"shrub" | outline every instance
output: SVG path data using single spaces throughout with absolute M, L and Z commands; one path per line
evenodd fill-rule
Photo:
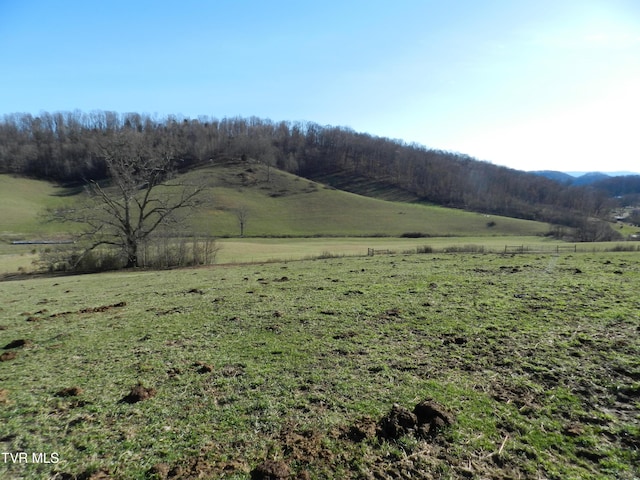
M 484 253 L 486 248 L 482 245 L 468 244 L 466 245 L 461 245 L 446 247 L 444 250 L 445 253 Z
M 429 237 L 429 235 L 425 233 L 421 232 L 406 232 L 402 234 L 401 233 L 401 238 L 424 238 Z
M 639 251 L 640 249 L 638 245 L 630 244 L 616 244 L 616 245 L 607 250 L 614 252 L 626 252 Z
M 205 238 L 190 237 L 177 239 L 170 237 L 157 237 L 139 245 L 139 263 L 141 267 L 161 269 L 166 268 L 213 264 L 220 247 L 216 244 L 215 239 L 209 237 Z M 97 248 L 90 251 L 74 244 L 73 246 L 62 246 L 53 249 L 48 248 L 41 251 L 38 261 L 34 262 L 39 269 L 51 272 L 76 272 L 87 273 L 123 269 L 126 264 L 125 253 L 116 248 Z
M 433 247 L 428 245 L 424 245 L 416 248 L 416 253 L 421 254 L 429 254 L 433 253 Z

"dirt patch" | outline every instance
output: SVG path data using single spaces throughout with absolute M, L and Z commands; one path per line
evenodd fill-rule
M 131 404 L 150 399 L 156 395 L 156 390 L 152 388 L 148 388 L 143 386 L 143 385 L 139 383 L 132 388 L 128 395 L 127 395 L 121 399 L 121 403 L 127 403 Z
M 204 291 L 200 289 L 196 288 L 191 288 L 184 293 L 189 294 L 196 294 L 203 295 L 204 293 Z
M 5 405 L 9 404 L 9 391 L 5 389 L 0 389 L 0 405 Z
M 314 430 L 297 431 L 289 426 L 282 431 L 279 438 L 286 458 L 291 461 L 306 463 L 313 461 L 322 460 L 322 463 L 329 464 L 333 461 L 334 454 L 323 444 L 323 435 L 319 432 Z
M 91 307 L 78 310 L 78 313 L 98 313 L 105 312 L 114 308 L 121 308 L 125 306 L 126 306 L 126 302 L 120 302 L 115 304 L 109 305 L 105 305 L 91 308 Z
M 147 476 L 151 479 L 163 480 L 168 478 L 173 471 L 172 467 L 170 465 L 163 463 L 159 463 L 152 466 L 147 472 Z
M 378 425 L 377 434 L 380 438 L 391 439 L 397 439 L 415 431 L 417 424 L 417 417 L 412 412 L 398 404 L 394 404 L 388 414 L 380 420 Z
M 251 480 L 285 480 L 290 478 L 291 474 L 289 466 L 285 463 L 281 461 L 266 460 L 251 471 Z
M 55 474 L 54 478 L 62 480 L 110 480 L 113 478 L 107 469 L 101 469 L 97 471 L 86 471 L 79 474 L 74 474 L 63 472 Z
M 216 462 L 211 462 L 202 458 L 197 457 L 188 460 L 182 464 L 173 466 L 163 463 L 159 463 L 151 467 L 147 472 L 147 477 L 151 479 L 160 480 L 187 480 L 207 478 L 224 478 L 228 475 L 236 473 L 241 473 L 246 475 L 249 471 L 249 467 L 246 463 L 238 461 Z
M 68 397 L 75 397 L 80 395 L 84 392 L 82 388 L 75 386 L 71 387 L 65 388 L 57 392 L 56 392 L 55 396 L 63 398 Z
M 434 435 L 440 430 L 453 424 L 454 422 L 454 416 L 442 406 L 431 400 L 425 400 L 415 405 L 413 412 L 416 415 L 419 427 L 421 430 L 423 435 L 428 436 Z
M 233 378 L 245 375 L 245 366 L 242 364 L 229 364 L 224 366 L 220 370 L 220 374 L 225 377 Z
M 13 351 L 9 351 L 11 352 L 5 352 L 1 354 L 0 355 L 0 362 L 8 361 L 13 360 L 17 357 L 17 352 Z
M 166 310 L 157 310 L 154 312 L 157 316 L 161 316 L 173 314 L 179 314 L 184 312 L 184 309 L 181 307 L 173 307 L 173 308 Z M 148 310 L 151 311 L 153 310 Z
M 8 350 L 11 349 L 28 347 L 32 345 L 32 341 L 31 340 L 23 339 L 18 339 L 12 341 L 3 347 L 4 350 Z
M 201 374 L 209 373 L 213 371 L 214 367 L 211 365 L 204 362 L 198 361 L 193 364 L 193 366 L 197 368 L 197 372 Z
M 88 307 L 80 309 L 76 311 L 70 311 L 55 313 L 50 315 L 49 318 L 57 318 L 75 314 L 101 313 L 103 313 L 115 308 L 121 308 L 127 306 L 125 301 L 109 305 L 105 305 L 97 307 Z
M 454 422 L 453 416 L 442 406 L 431 400 L 427 399 L 417 404 L 412 412 L 398 404 L 394 404 L 388 414 L 382 418 L 378 424 L 376 433 L 379 438 L 385 439 L 394 440 L 406 435 L 412 435 L 418 438 L 432 438 L 441 430 Z
M 345 439 L 357 443 L 367 440 L 376 436 L 377 428 L 377 424 L 375 420 L 369 417 L 363 417 L 355 422 L 353 425 L 341 429 L 338 433 L 338 438 Z

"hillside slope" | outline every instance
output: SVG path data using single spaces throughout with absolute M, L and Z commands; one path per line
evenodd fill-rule
M 371 191 L 387 200 L 403 200 L 408 195 L 423 202 L 488 214 L 542 221 L 575 228 L 582 225 L 588 217 L 606 218 L 612 206 L 604 192 L 589 188 L 564 185 L 539 176 L 479 161 L 465 154 L 437 150 L 420 145 L 356 132 L 346 127 L 321 126 L 312 122 L 278 122 L 252 117 L 182 119 L 179 123 L 174 117 L 156 118 L 138 114 L 94 111 L 89 114 L 74 112 L 42 113 L 38 117 L 17 114 L 0 119 L 0 140 L 12 148 L 0 149 L 0 172 L 62 182 L 81 182 L 86 179 L 105 180 L 109 175 L 105 153 L 95 145 L 142 145 L 149 156 L 162 156 L 169 151 L 173 166 L 184 171 L 198 167 L 212 159 L 229 158 L 252 158 L 309 179 L 332 177 L 320 181 L 359 194 Z
M 381 200 L 343 191 L 272 168 L 268 171 L 263 164 L 248 162 L 228 162 L 221 165 L 201 169 L 184 174 L 187 179 L 197 177 L 211 186 L 211 204 L 192 219 L 193 228 L 197 231 L 222 236 L 235 236 L 240 234 L 236 212 L 242 206 L 248 213 L 245 236 L 398 236 L 409 233 L 419 233 L 430 236 L 523 235 L 537 235 L 548 231 L 548 225 L 543 223 L 495 216 L 490 217 L 455 209 Z
M 184 180 L 205 182 L 209 186 L 206 206 L 188 219 L 188 229 L 199 234 L 221 237 L 240 235 L 236 211 L 243 207 L 247 213 L 245 236 L 272 236 L 277 237 L 300 236 L 398 236 L 409 233 L 419 233 L 430 236 L 537 235 L 548 231 L 548 225 L 543 223 L 495 216 L 487 216 L 455 209 L 380 200 L 342 191 L 254 162 L 226 161 L 187 172 L 183 176 Z M 66 225 L 44 224 L 39 215 L 45 208 L 67 202 L 82 202 L 82 193 L 66 190 L 43 181 L 21 179 L 5 175 L 0 177 L 2 195 L 5 207 L 0 228 L 5 238 L 18 236 L 33 237 L 65 232 Z
M 0 175 L 0 204 L 2 208 L 0 215 L 0 238 L 11 238 L 15 236 L 25 236 L 54 235 L 65 231 L 66 226 L 44 222 L 41 214 L 48 208 L 63 205 L 68 198 L 72 198 L 74 191 L 57 186 L 53 183 L 45 181 L 17 177 L 9 175 Z

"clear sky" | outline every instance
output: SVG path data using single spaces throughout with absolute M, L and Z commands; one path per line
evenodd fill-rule
M 200 0 L 107 0 L 0 0 L 0 113 L 110 110 L 165 115 L 228 117 L 240 115 L 351 127 L 355 130 L 457 152 L 521 170 L 640 171 L 640 0 Z

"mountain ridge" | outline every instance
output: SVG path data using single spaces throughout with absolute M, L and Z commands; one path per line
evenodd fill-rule
M 631 177 L 640 175 L 639 173 L 630 172 L 628 171 L 606 172 L 594 171 L 588 172 L 545 170 L 537 170 L 527 172 L 546 178 L 570 185 L 579 186 L 590 185 L 595 184 L 603 180 L 621 177 Z

